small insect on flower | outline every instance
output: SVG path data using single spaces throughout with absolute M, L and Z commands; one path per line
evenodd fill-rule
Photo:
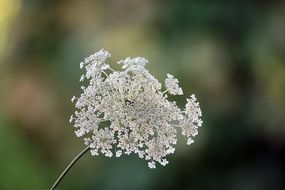
M 174 153 L 177 140 L 177 130 L 181 130 L 182 135 L 186 136 L 188 145 L 194 142 L 193 137 L 198 134 L 198 128 L 202 126 L 202 113 L 198 102 L 195 95 L 191 95 L 187 102 L 185 109 L 181 110 L 175 103 L 167 99 L 167 93 L 171 95 L 183 95 L 182 89 L 179 85 L 179 81 L 168 73 L 163 90 L 161 83 L 153 76 L 149 72 L 144 66 L 149 62 L 144 58 L 140 57 L 134 58 L 127 58 L 117 63 L 122 65 L 122 70 L 118 71 L 113 70 L 105 61 L 112 55 L 103 49 L 90 56 L 80 63 L 80 68 L 85 68 L 86 72 L 80 79 L 80 81 L 89 80 L 89 85 L 81 88 L 84 92 L 77 98 L 73 97 L 72 100 L 75 104 L 77 111 L 72 115 L 70 120 L 76 129 L 75 134 L 79 137 L 84 136 L 85 144 L 91 148 L 91 154 L 94 155 L 101 153 L 108 157 L 114 156 L 119 157 L 123 154 L 129 154 L 133 153 L 148 161 L 149 168 L 156 168 L 156 162 L 164 166 L 168 163 L 166 156 Z

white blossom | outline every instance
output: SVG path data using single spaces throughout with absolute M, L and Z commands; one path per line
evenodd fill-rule
M 201 127 L 203 122 L 201 119 L 202 113 L 198 102 L 194 94 L 192 94 L 189 100 L 188 98 L 187 101 L 185 112 L 185 117 L 179 121 L 182 129 L 182 135 L 185 135 L 187 138 L 187 144 L 189 145 L 193 143 L 194 142 L 193 137 L 197 135 L 198 133 L 198 127 Z
M 153 161 L 152 161 L 148 163 L 149 168 L 154 169 L 156 168 L 155 162 Z
M 118 62 L 118 64 L 122 64 L 123 65 L 122 68 L 125 69 L 129 67 L 136 66 L 140 66 L 144 67 L 147 62 L 148 64 L 148 60 L 142 57 L 137 57 L 133 59 L 132 59 L 129 57 L 128 57 L 124 60 L 122 60 Z
M 80 65 L 81 68 L 85 67 L 86 72 L 79 81 L 83 81 L 85 78 L 89 80 L 89 85 L 81 88 L 84 92 L 77 98 L 73 97 L 71 101 L 75 103 L 76 110 L 69 121 L 74 123 L 75 133 L 78 137 L 84 136 L 84 141 L 86 145 L 90 146 L 92 155 L 97 155 L 101 153 L 108 157 L 114 156 L 119 157 L 123 154 L 129 154 L 133 153 L 148 161 L 149 168 L 155 168 L 157 162 L 164 166 L 168 163 L 166 156 L 175 152 L 174 146 L 177 142 L 177 131 L 181 129 L 182 135 L 187 137 L 187 144 L 193 143 L 193 137 L 198 134 L 198 129 L 202 124 L 201 118 L 202 114 L 198 103 L 194 95 L 187 99 L 185 110 L 181 110 L 174 102 L 168 100 L 165 92 L 174 95 L 180 95 L 184 93 L 178 84 L 178 80 L 168 73 L 165 83 L 166 91 L 161 91 L 162 87 L 161 83 L 153 76 L 149 72 L 144 65 L 149 62 L 143 57 L 127 58 L 117 63 L 122 64 L 122 70 L 114 71 L 106 61 L 112 55 L 103 49 L 86 58 Z
M 116 157 L 120 157 L 122 155 L 122 151 L 121 150 L 117 150 L 119 151 L 116 151 Z
M 169 93 L 173 95 L 183 95 L 182 87 L 181 89 L 178 84 L 179 84 L 179 83 L 178 79 L 174 78 L 174 76 L 170 74 L 167 74 L 167 78 L 165 80 L 165 86 Z

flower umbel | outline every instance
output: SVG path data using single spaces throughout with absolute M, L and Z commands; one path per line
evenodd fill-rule
M 173 154 L 175 150 L 174 146 L 177 141 L 177 130 L 181 129 L 182 135 L 186 136 L 188 145 L 194 142 L 193 137 L 198 134 L 198 128 L 202 126 L 201 111 L 195 95 L 191 95 L 183 111 L 175 103 L 168 100 L 166 92 L 172 95 L 182 95 L 183 91 L 178 84 L 178 80 L 168 73 L 165 82 L 165 91 L 162 92 L 162 85 L 155 77 L 154 78 L 144 66 L 149 62 L 144 58 L 138 57 L 133 59 L 128 57 L 124 60 L 117 62 L 122 65 L 122 71 L 114 71 L 106 61 L 112 55 L 104 49 L 86 58 L 80 65 L 81 68 L 85 67 L 86 73 L 81 77 L 80 81 L 86 79 L 90 80 L 88 86 L 82 87 L 83 93 L 77 98 L 73 97 L 72 99 L 77 109 L 70 120 L 76 129 L 75 133 L 78 137 L 85 136 L 84 140 L 86 145 L 90 146 L 92 155 L 97 155 L 101 153 L 108 157 L 114 156 L 119 157 L 123 154 L 128 154 L 135 153 L 141 158 L 147 160 L 149 168 L 155 168 L 157 162 L 164 166 L 169 162 L 164 158 L 169 154 Z

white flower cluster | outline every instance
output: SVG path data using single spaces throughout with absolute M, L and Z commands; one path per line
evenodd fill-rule
M 179 83 L 178 79 L 174 78 L 174 76 L 170 74 L 167 74 L 167 78 L 165 80 L 165 86 L 167 90 L 167 92 L 168 90 L 170 94 L 175 95 L 183 95 L 183 92 L 181 87 L 179 87 L 178 83 L 179 85 Z
M 165 157 L 169 154 L 173 154 L 175 150 L 174 146 L 177 141 L 177 129 L 181 129 L 183 135 L 187 137 L 187 144 L 192 144 L 194 136 L 198 134 L 198 129 L 202 124 L 200 107 L 194 95 L 187 99 L 186 109 L 182 110 L 177 107 L 176 103 L 167 100 L 167 93 L 174 95 L 179 95 L 183 94 L 182 90 L 178 85 L 178 80 L 168 73 L 165 83 L 166 91 L 161 91 L 162 85 L 149 72 L 144 66 L 148 61 L 144 58 L 139 57 L 132 59 L 130 58 L 117 62 L 122 65 L 123 70 L 119 71 L 113 70 L 105 61 L 110 57 L 110 53 L 102 49 L 84 60 L 86 61 L 80 63 L 81 68 L 85 67 L 87 73 L 82 76 L 80 80 L 89 79 L 89 83 L 87 87 L 82 87 L 83 92 L 79 98 L 72 97 L 72 102 L 75 101 L 75 106 L 77 110 L 71 118 L 69 122 L 73 122 L 76 129 L 75 133 L 79 137 L 84 136 L 85 144 L 91 147 L 91 155 L 98 155 L 100 152 L 108 157 L 112 157 L 114 153 L 117 158 L 124 154 L 136 153 L 140 158 L 147 160 L 149 168 L 155 168 L 157 162 L 163 165 L 169 164 Z

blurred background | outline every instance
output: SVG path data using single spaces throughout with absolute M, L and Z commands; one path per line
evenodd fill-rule
M 79 67 L 80 61 L 94 52 L 104 48 L 112 53 L 111 63 L 129 56 L 143 56 L 149 59 L 148 68 L 161 82 L 169 72 L 179 79 L 185 95 L 174 99 L 182 107 L 190 94 L 195 93 L 202 108 L 204 124 L 195 140 L 194 145 L 187 146 L 183 138 L 179 139 L 175 154 L 169 157 L 170 165 L 151 170 L 147 166 L 147 162 L 135 156 L 125 156 L 118 158 L 92 157 L 88 154 L 83 157 L 60 184 L 59 189 L 141 190 L 168 189 L 219 189 L 246 190 L 285 189 L 285 5 L 284 1 L 248 0 L 232 1 L 156 0 L 107 0 L 103 1 L 77 0 L 0 0 L 0 167 L 0 189 L 48 189 L 73 157 L 84 148 L 83 140 L 75 136 L 73 127 L 69 123 L 69 117 L 75 111 L 70 98 L 81 93 L 79 79 L 82 73 Z M 113 68 L 119 67 L 114 63 Z

